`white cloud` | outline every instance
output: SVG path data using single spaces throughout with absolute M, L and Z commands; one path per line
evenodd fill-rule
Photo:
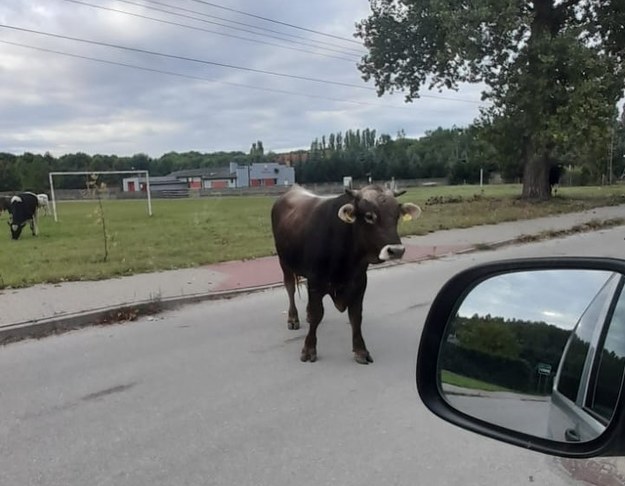
M 478 115 L 478 104 L 426 97 L 405 105 L 402 93 L 378 98 L 371 83 L 364 83 L 354 61 L 349 62 L 277 47 L 254 43 L 98 9 L 62 0 L 7 1 L 0 4 L 0 20 L 3 24 L 203 60 L 338 82 L 353 86 L 340 86 L 287 78 L 82 43 L 0 28 L 0 40 L 175 73 L 181 76 L 139 70 L 0 43 L 0 150 L 18 153 L 49 151 L 56 155 L 78 151 L 124 155 L 142 152 L 157 156 L 169 151 L 248 150 L 252 142 L 261 139 L 266 149 L 277 151 L 308 146 L 315 137 L 333 132 L 366 127 L 394 135 L 402 128 L 408 136 L 418 136 L 439 126 L 466 125 Z M 369 13 L 367 0 L 295 2 L 241 0 L 223 5 L 354 40 L 354 24 Z M 161 0 L 172 5 L 329 43 L 328 48 L 359 49 L 358 45 L 215 9 L 190 0 Z M 247 37 L 306 50 L 311 48 L 171 15 L 117 1 L 86 0 L 99 5 L 243 37 Z M 479 101 L 480 86 L 467 86 L 458 93 L 424 92 L 428 95 Z M 206 80 L 188 79 L 183 76 L 198 77 Z M 208 21 L 222 22 L 205 16 Z

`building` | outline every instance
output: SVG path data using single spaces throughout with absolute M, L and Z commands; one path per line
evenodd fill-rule
M 208 189 L 220 189 L 253 187 L 286 186 L 293 185 L 295 181 L 295 173 L 294 168 L 276 162 L 266 163 L 256 163 L 248 165 L 240 165 L 235 162 L 231 162 L 228 167 L 191 169 L 176 171 L 162 177 L 150 177 L 150 185 L 152 191 L 189 189 L 193 190 Z M 135 177 L 123 178 L 123 192 L 145 191 L 145 177 Z
M 200 189 L 216 189 L 233 188 L 237 187 L 236 182 L 236 174 L 232 172 L 231 167 L 222 167 L 218 168 L 204 168 L 183 170 L 172 172 L 169 176 L 174 177 L 179 180 L 186 182 L 188 188 L 197 190 Z
M 186 183 L 174 177 L 168 176 L 157 176 L 149 178 L 151 192 L 158 191 L 173 191 L 187 188 Z M 123 179 L 123 192 L 146 192 L 146 180 L 145 176 L 127 177 Z
M 263 187 L 280 185 L 285 186 L 293 185 L 295 182 L 295 173 L 294 168 L 278 163 L 273 162 L 271 163 L 256 163 L 249 165 L 241 166 L 236 163 L 230 163 L 230 169 L 236 174 L 237 178 L 236 187 Z

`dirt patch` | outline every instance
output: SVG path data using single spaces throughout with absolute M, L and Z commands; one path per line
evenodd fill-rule
M 590 485 L 597 486 L 625 486 L 625 476 L 613 459 L 580 459 L 558 458 L 554 460 L 559 466 L 563 468 L 570 477 L 577 481 L 582 481 Z
M 612 219 L 600 220 L 592 220 L 583 224 L 577 225 L 565 230 L 550 230 L 531 235 L 521 235 L 510 243 L 526 243 L 540 241 L 568 236 L 575 234 L 600 230 L 617 226 L 625 225 L 625 218 L 610 218 Z

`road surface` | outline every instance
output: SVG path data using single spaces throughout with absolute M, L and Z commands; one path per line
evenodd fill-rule
M 486 439 L 454 427 L 433 416 L 418 400 L 415 383 L 415 359 L 420 333 L 429 305 L 442 284 L 456 272 L 478 262 L 510 257 L 557 255 L 621 255 L 625 248 L 624 227 L 562 239 L 396 267 L 370 272 L 370 283 L 365 300 L 364 335 L 375 364 L 362 366 L 352 360 L 350 330 L 347 319 L 327 302 L 325 318 L 318 332 L 318 363 L 301 363 L 298 358 L 306 330 L 288 331 L 286 323 L 286 294 L 282 288 L 228 300 L 197 304 L 127 324 L 86 329 L 59 336 L 7 345 L 0 351 L 0 485 L 94 486 L 99 485 L 343 485 L 491 485 L 520 484 L 563 485 L 574 482 L 563 464 L 577 471 L 594 470 L 596 462 L 569 463 Z

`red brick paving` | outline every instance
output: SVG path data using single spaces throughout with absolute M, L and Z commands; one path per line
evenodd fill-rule
M 211 269 L 227 275 L 227 278 L 220 283 L 216 289 L 218 291 L 254 287 L 282 282 L 282 274 L 277 256 L 273 256 L 250 260 L 225 262 L 209 266 Z
M 225 262 L 211 265 L 211 269 L 227 276 L 219 285 L 215 290 L 220 291 L 231 290 L 268 285 L 282 282 L 282 274 L 277 257 L 273 256 L 250 260 Z M 414 262 L 443 256 L 472 248 L 472 245 L 447 245 L 427 246 L 407 244 L 403 261 Z

